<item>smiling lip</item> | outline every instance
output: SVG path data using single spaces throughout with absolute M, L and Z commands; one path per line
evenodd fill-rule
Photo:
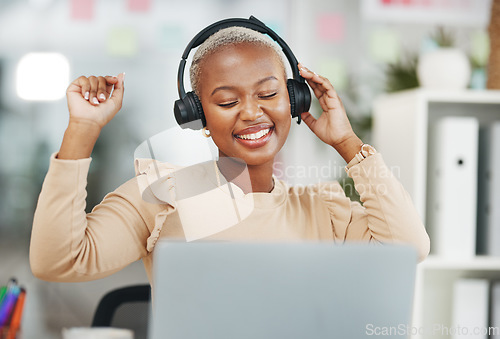
M 266 123 L 262 123 L 260 124 L 251 126 L 244 129 L 238 131 L 234 133 L 235 137 L 236 135 L 240 135 L 251 134 L 256 133 L 262 130 L 268 129 L 273 127 L 273 125 L 271 124 Z
M 249 148 L 258 148 L 264 146 L 269 140 L 274 130 L 271 126 L 265 125 L 259 126 L 253 126 L 248 128 L 241 131 L 237 134 L 234 134 L 235 139 L 241 144 Z

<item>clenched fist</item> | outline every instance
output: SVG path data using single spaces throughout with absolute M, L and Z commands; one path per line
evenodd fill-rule
M 101 130 L 115 116 L 122 106 L 124 87 L 124 72 L 116 76 L 92 76 L 88 77 L 82 76 L 73 81 L 69 86 L 67 90 L 67 99 L 70 116 L 70 122 L 86 122 L 95 123 Z

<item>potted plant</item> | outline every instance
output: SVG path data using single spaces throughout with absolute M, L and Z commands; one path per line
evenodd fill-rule
M 388 93 L 411 89 L 419 87 L 419 83 L 417 73 L 418 55 L 413 53 L 408 53 L 406 58 L 401 58 L 395 62 L 391 63 L 386 66 L 385 72 L 386 80 L 385 87 L 385 91 Z
M 453 37 L 440 26 L 432 38 L 439 47 L 420 56 L 417 68 L 417 73 L 420 85 L 425 88 L 440 89 L 451 89 L 455 90 L 467 88 L 470 78 L 471 72 L 469 60 L 463 51 L 454 47 Z

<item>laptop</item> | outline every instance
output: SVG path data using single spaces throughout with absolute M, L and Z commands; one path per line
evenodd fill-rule
M 392 338 L 407 338 L 410 325 L 417 259 L 416 250 L 405 246 L 356 244 L 336 245 L 332 243 L 283 243 L 177 242 L 161 241 L 156 245 L 154 257 L 154 291 L 153 308 L 149 333 L 151 339 L 299 339 L 364 338 L 385 334 Z

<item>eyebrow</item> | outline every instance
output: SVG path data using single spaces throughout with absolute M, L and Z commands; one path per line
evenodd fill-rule
M 217 91 L 224 90 L 233 90 L 236 88 L 233 86 L 222 86 L 215 88 L 211 94 L 212 97 Z M 256 85 L 261 85 L 261 84 L 270 80 L 279 80 L 274 76 L 269 76 L 267 77 L 262 79 L 257 82 Z

